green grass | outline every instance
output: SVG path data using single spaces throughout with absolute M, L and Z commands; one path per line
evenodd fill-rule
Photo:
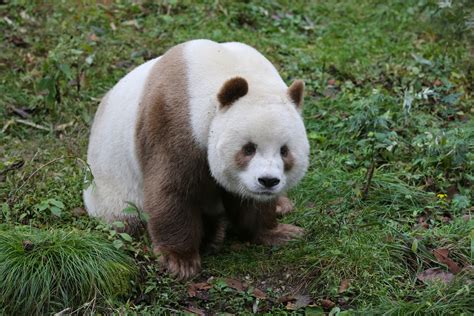
M 472 269 L 474 234 L 473 212 L 474 152 L 474 61 L 473 4 L 469 1 L 453 1 L 451 7 L 441 8 L 436 1 L 348 1 L 272 1 L 262 2 L 206 1 L 192 4 L 186 1 L 143 2 L 138 4 L 124 2 L 105 5 L 66 3 L 28 5 L 13 1 L 0 6 L 3 41 L 0 48 L 0 221 L 13 226 L 28 225 L 48 232 L 82 230 L 84 236 L 99 234 L 117 248 L 124 249 L 140 268 L 138 280 L 130 280 L 131 290 L 122 298 L 108 297 L 99 304 L 108 311 L 119 313 L 150 313 L 183 311 L 192 307 L 207 312 L 249 313 L 253 311 L 276 313 L 293 312 L 287 303 L 278 301 L 285 293 L 308 296 L 311 304 L 298 310 L 307 312 L 413 314 L 472 314 Z M 283 220 L 306 228 L 306 236 L 287 247 L 272 248 L 237 244 L 231 239 L 218 255 L 203 257 L 203 273 L 191 282 L 209 281 L 211 287 L 195 297 L 189 297 L 186 284 L 173 281 L 159 270 L 156 260 L 149 252 L 149 241 L 146 236 L 133 239 L 77 212 L 82 205 L 81 191 L 88 173 L 84 164 L 89 128 L 100 98 L 126 73 L 146 60 L 160 55 L 173 45 L 194 38 L 207 38 L 217 41 L 242 41 L 255 47 L 274 62 L 287 84 L 300 77 L 306 84 L 304 117 L 311 144 L 311 163 L 306 179 L 290 194 L 298 209 Z M 416 275 L 432 267 L 449 273 L 448 266 L 434 257 L 432 250 L 449 248 L 449 257 L 462 269 L 449 284 L 421 282 Z M 229 277 L 247 282 L 244 290 L 232 289 L 224 280 Z M 264 290 L 268 297 L 258 300 L 252 292 L 253 287 Z M 347 289 L 340 291 L 342 281 L 349 283 Z M 27 111 L 22 118 L 14 109 Z M 60 311 L 51 305 L 49 311 Z
M 132 259 L 126 256 L 124 252 L 114 248 L 110 242 L 93 235 L 70 229 L 66 231 L 57 229 L 41 231 L 36 229 L 21 227 L 14 228 L 7 226 L 0 226 L 0 278 L 2 286 L 0 290 L 0 311 L 15 314 L 39 314 L 47 311 L 69 309 L 69 312 L 85 303 L 95 304 L 105 298 L 110 299 L 127 294 L 131 283 L 135 278 L 137 269 Z

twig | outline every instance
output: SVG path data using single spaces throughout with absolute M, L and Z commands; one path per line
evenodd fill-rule
M 25 162 L 23 161 L 25 160 L 19 160 L 17 161 L 16 161 L 12 164 L 4 169 L 0 171 L 0 176 L 6 175 L 8 172 L 18 169 L 22 168 Z
M 366 183 L 364 187 L 363 194 L 363 195 L 362 199 L 365 200 L 368 196 L 369 190 L 374 172 L 375 168 L 375 161 L 373 160 L 367 171 L 366 180 L 367 178 Z
M 18 108 L 14 106 L 10 106 L 11 111 L 22 118 L 25 119 L 31 116 L 30 115 L 28 112 L 21 108 Z
M 15 119 L 15 122 L 19 123 L 32 127 L 36 128 L 41 130 L 50 131 L 50 129 L 41 125 L 33 123 L 33 122 L 27 120 L 19 119 Z

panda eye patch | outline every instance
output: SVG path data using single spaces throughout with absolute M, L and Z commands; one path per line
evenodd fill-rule
M 250 142 L 243 146 L 242 150 L 245 156 L 251 156 L 255 154 L 256 150 L 256 145 L 254 143 Z
M 285 145 L 280 148 L 280 153 L 282 157 L 287 157 L 289 150 L 287 146 Z

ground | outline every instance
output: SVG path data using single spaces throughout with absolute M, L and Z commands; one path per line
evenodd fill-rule
M 219 1 L 193 2 L 171 0 L 158 3 L 145 1 L 93 4 L 69 1 L 38 5 L 0 1 L 0 22 L 3 40 L 0 51 L 0 221 L 9 227 L 27 225 L 43 229 L 77 229 L 104 237 L 135 260 L 141 271 L 129 294 L 111 299 L 105 298 L 74 307 L 79 312 L 151 313 L 187 311 L 197 313 L 322 313 L 453 314 L 473 314 L 472 293 L 474 242 L 473 208 L 474 154 L 474 44 L 474 9 L 471 1 L 322 1 L 300 2 Z M 220 253 L 203 257 L 203 273 L 188 282 L 176 282 L 161 271 L 149 249 L 149 238 L 117 233 L 112 227 L 84 215 L 81 191 L 90 179 L 85 159 L 89 128 L 99 100 L 115 82 L 134 67 L 161 54 L 175 44 L 200 37 L 220 41 L 240 41 L 254 46 L 274 63 L 287 83 L 302 78 L 306 84 L 304 117 L 311 144 L 311 164 L 304 181 L 289 194 L 297 209 L 282 220 L 306 228 L 305 237 L 286 246 L 272 248 L 245 244 L 229 239 Z M 132 205 L 125 211 L 136 212 Z

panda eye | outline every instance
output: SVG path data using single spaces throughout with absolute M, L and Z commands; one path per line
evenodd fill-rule
M 289 150 L 287 146 L 285 145 L 280 148 L 280 153 L 282 157 L 286 157 L 288 154 Z
M 245 145 L 244 145 L 242 149 L 245 156 L 251 156 L 255 154 L 256 150 L 256 145 L 253 143 L 250 142 Z

